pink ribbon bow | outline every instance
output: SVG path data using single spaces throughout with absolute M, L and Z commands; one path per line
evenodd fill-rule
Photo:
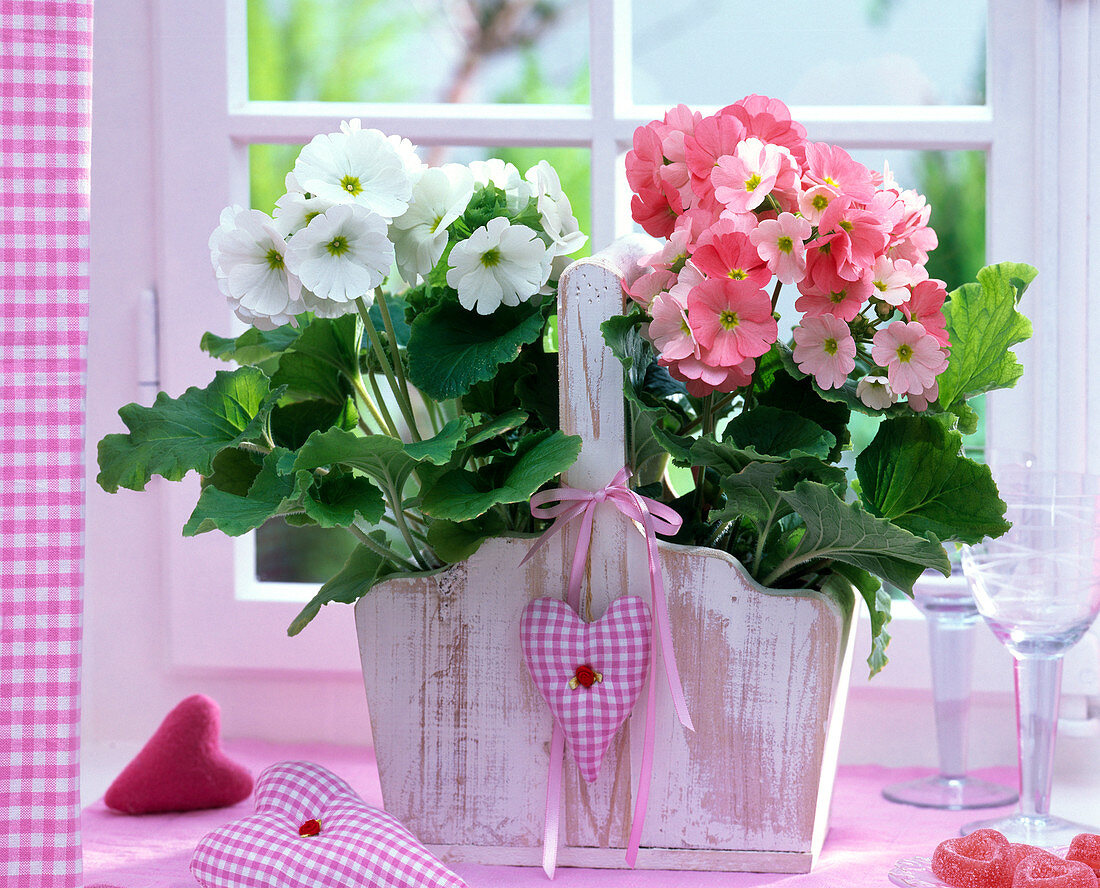
M 581 523 L 567 586 L 567 602 L 579 614 L 582 575 L 588 555 L 596 506 L 604 501 L 610 503 L 629 519 L 640 524 L 646 539 L 654 616 L 653 626 L 660 648 L 675 711 L 680 722 L 686 729 L 695 730 L 687 708 L 673 649 L 667 603 L 659 559 L 656 534 L 671 535 L 679 530 L 683 519 L 672 508 L 640 495 L 628 487 L 631 472 L 624 466 L 606 487 L 593 491 L 564 487 L 538 492 L 530 500 L 531 514 L 555 522 L 539 539 L 520 563 L 526 563 L 539 548 L 579 516 Z M 655 679 L 657 643 L 651 647 L 645 730 L 638 790 L 626 857 L 627 863 L 633 868 L 637 858 L 648 801 L 655 741 L 656 683 Z M 551 747 L 544 834 L 543 868 L 552 879 L 556 865 L 564 735 L 556 722 Z

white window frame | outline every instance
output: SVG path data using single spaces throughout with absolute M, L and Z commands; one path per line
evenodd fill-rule
M 1100 111 L 1087 86 L 1099 81 L 1099 16 L 1086 0 L 988 0 L 987 104 L 978 106 L 793 107 L 793 116 L 807 125 L 810 137 L 855 149 L 967 149 L 987 152 L 987 258 L 1029 261 L 1043 269 L 1025 305 L 1036 327 L 1036 343 L 1020 350 L 1029 369 L 1018 389 L 992 398 L 988 433 L 991 446 L 1010 443 L 1066 465 L 1080 465 L 1088 443 L 1100 440 L 1100 407 L 1088 399 L 1089 381 L 1100 382 L 1100 350 L 1086 347 L 1100 338 L 1100 312 L 1087 313 L 1088 292 L 1100 293 L 1100 263 L 1088 263 L 1088 246 L 1100 246 L 1100 213 L 1085 228 L 1086 208 L 1100 197 Z M 591 152 L 593 250 L 630 230 L 629 197 L 621 164 L 634 130 L 666 109 L 632 104 L 630 0 L 592 0 L 589 4 L 591 93 L 590 106 L 420 105 L 248 101 L 244 0 L 208 0 L 187 4 L 156 0 L 159 170 L 158 281 L 160 300 L 162 388 L 174 394 L 209 377 L 216 365 L 198 354 L 197 343 L 205 329 L 229 327 L 218 315 L 206 241 L 223 206 L 248 203 L 248 144 L 255 142 L 303 143 L 352 116 L 422 144 L 582 146 Z M 356 670 L 354 645 L 331 642 L 336 619 L 350 635 L 351 612 L 330 607 L 296 639 L 286 639 L 284 630 L 299 604 L 234 594 L 234 577 L 240 573 L 232 542 L 212 533 L 184 541 L 177 534 L 195 503 L 196 484 L 171 485 L 165 517 L 165 585 L 171 606 L 172 662 L 183 667 Z M 906 647 L 923 647 L 921 622 L 899 618 L 894 623 L 894 660 L 904 660 Z M 918 669 L 901 663 L 876 680 L 886 686 L 911 686 Z M 976 681 L 1007 689 L 1008 678 L 979 673 Z M 1039 175 L 1028 181 L 1030 170 L 1054 171 L 1055 195 Z M 286 598 L 289 590 L 278 587 L 270 598 Z

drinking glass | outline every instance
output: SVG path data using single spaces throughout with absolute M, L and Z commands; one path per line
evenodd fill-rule
M 962 562 L 979 611 L 999 641 L 1006 646 L 1014 658 L 1020 786 L 1020 811 L 1008 817 L 964 825 L 963 834 L 985 827 L 997 829 L 1013 841 L 1053 848 L 1066 845 L 1080 832 L 1098 832 L 1095 827 L 1073 823 L 1050 815 L 1050 796 L 1063 654 L 1084 635 L 1100 611 L 1100 536 L 1097 532 L 1100 512 L 1097 477 L 1018 466 L 1004 468 L 996 477 L 1013 528 L 1002 537 L 963 549 Z
M 967 745 L 974 633 L 979 614 L 969 589 L 917 587 L 915 603 L 924 615 L 928 626 L 934 709 L 939 766 L 939 774 L 890 785 L 883 789 L 883 796 L 891 801 L 922 807 L 956 810 L 1003 806 L 1015 802 L 1019 795 L 1012 789 L 967 775 Z

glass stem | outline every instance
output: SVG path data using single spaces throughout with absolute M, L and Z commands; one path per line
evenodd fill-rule
M 1017 656 L 1014 667 L 1017 702 L 1017 726 L 1020 776 L 1020 801 L 1021 813 L 1028 816 L 1047 816 L 1049 812 L 1055 742 L 1063 663 L 1061 657 Z
M 967 772 L 967 745 L 974 635 L 974 620 L 928 614 L 928 624 L 937 743 L 941 778 L 958 779 L 965 777 Z

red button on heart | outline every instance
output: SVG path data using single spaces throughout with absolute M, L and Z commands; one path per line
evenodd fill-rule
M 321 825 L 319 820 L 315 819 L 311 819 L 304 822 L 299 828 L 298 832 L 300 837 L 312 837 L 320 834 L 321 830 Z

